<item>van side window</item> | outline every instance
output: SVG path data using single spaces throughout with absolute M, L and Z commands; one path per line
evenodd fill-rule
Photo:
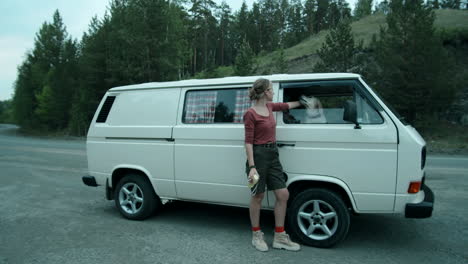
M 383 123 L 383 119 L 373 105 L 364 94 L 356 81 L 342 80 L 334 81 L 299 82 L 287 83 L 282 83 L 281 86 L 283 93 L 283 102 L 298 101 L 303 94 L 307 103 L 307 107 L 301 107 L 296 109 L 292 109 L 287 112 L 283 113 L 283 121 L 287 124 L 318 124 L 322 123 L 335 124 L 348 124 L 343 119 L 344 107 L 344 103 L 348 100 L 354 101 L 357 106 L 358 123 L 363 124 L 379 124 Z
M 248 88 L 238 88 L 236 89 L 199 90 L 191 90 L 186 93 L 184 107 L 183 115 L 182 119 L 183 123 L 195 124 L 220 123 L 243 123 L 243 115 L 252 104 L 248 96 Z
M 108 96 L 105 101 L 98 115 L 96 122 L 99 123 L 105 123 L 107 120 L 107 118 L 114 102 L 116 97 L 117 96 Z

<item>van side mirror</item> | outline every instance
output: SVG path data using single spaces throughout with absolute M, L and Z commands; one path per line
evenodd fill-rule
M 349 100 L 347 100 L 344 105 L 343 121 L 347 121 L 355 124 L 355 129 L 361 129 L 361 127 L 357 121 L 357 109 L 356 105 L 353 101 Z

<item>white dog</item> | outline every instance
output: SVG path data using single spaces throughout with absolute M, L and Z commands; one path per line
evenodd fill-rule
M 303 119 L 301 123 L 325 123 L 327 122 L 325 117 L 323 113 L 323 108 L 319 100 L 316 98 L 312 96 L 306 96 L 302 95 L 300 98 L 300 102 L 305 106 L 306 110 L 306 114 Z

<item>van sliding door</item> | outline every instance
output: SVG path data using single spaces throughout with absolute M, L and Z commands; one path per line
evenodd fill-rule
M 250 192 L 247 186 L 247 177 L 245 171 L 246 153 L 245 155 L 244 138 L 243 113 L 252 105 L 248 97 L 247 84 L 227 87 L 187 88 L 182 90 L 179 112 L 176 125 L 173 131 L 175 142 L 175 177 L 177 196 L 181 199 L 193 200 L 233 205 L 248 206 L 250 199 Z

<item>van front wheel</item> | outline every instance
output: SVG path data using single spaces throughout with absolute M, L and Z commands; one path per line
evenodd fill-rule
M 115 203 L 122 216 L 132 220 L 144 220 L 154 213 L 160 203 L 158 203 L 159 199 L 156 195 L 151 184 L 145 178 L 140 175 L 127 175 L 118 183 L 115 189 L 114 197 Z
M 291 228 L 291 232 L 304 244 L 311 246 L 325 248 L 333 246 L 344 239 L 348 233 L 350 222 L 350 216 L 346 206 L 342 199 L 335 193 L 326 189 L 309 189 L 300 193 L 294 198 L 288 211 L 288 221 Z

